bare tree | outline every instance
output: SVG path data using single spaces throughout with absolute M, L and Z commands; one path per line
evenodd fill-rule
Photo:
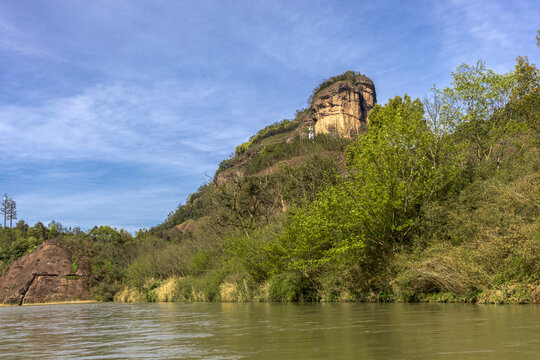
M 3 201 L 2 200 L 1 212 L 4 216 L 4 229 L 6 226 L 6 221 L 8 213 L 8 201 L 7 192 L 4 196 Z
M 12 227 L 12 222 L 17 219 L 17 214 L 16 203 L 12 198 L 8 200 L 7 209 L 7 217 L 9 218 L 10 222 L 10 230 Z
M 270 176 L 250 176 L 239 175 L 232 176 L 225 182 L 221 184 L 214 180 L 213 186 L 212 201 L 216 209 L 217 218 L 216 219 L 217 224 L 223 227 L 229 226 L 242 230 L 245 235 L 249 238 L 252 232 L 256 227 L 258 222 L 268 223 L 281 204 L 278 197 L 271 190 L 273 186 Z

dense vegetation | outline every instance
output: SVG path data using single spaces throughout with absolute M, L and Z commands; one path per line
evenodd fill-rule
M 280 122 L 273 123 L 259 131 L 246 142 L 237 146 L 234 152 L 229 159 L 225 159 L 220 163 L 216 172 L 216 176 L 220 173 L 228 169 L 239 165 L 240 164 L 249 162 L 252 156 L 262 151 L 271 151 L 271 146 L 278 147 L 295 137 L 300 135 L 295 131 L 311 113 L 311 109 L 304 109 L 296 112 L 296 117 L 292 120 L 285 119 Z
M 93 291 L 101 300 L 114 298 L 119 301 L 455 301 L 503 303 L 510 302 L 540 302 L 540 155 L 540 72 L 526 58 L 518 57 L 514 70 L 502 75 L 486 69 L 483 62 L 458 67 L 450 87 L 434 90 L 424 101 L 398 96 L 370 111 L 368 131 L 354 141 L 319 135 L 312 141 L 295 134 L 300 118 L 310 111 L 299 112 L 295 121 L 283 121 L 261 130 L 220 166 L 215 178 L 202 186 L 161 225 L 134 235 L 106 227 L 97 227 L 85 233 L 36 225 L 30 228 L 20 221 L 13 230 L 3 229 L 0 240 L 2 268 L 47 238 L 57 237 L 74 252 L 92 255 Z M 323 83 L 313 94 L 328 85 Z
M 266 127 L 259 131 L 253 136 L 247 142 L 240 145 L 235 148 L 235 155 L 240 155 L 244 153 L 251 147 L 256 144 L 260 144 L 263 140 L 271 136 L 289 132 L 297 128 L 300 123 L 297 121 L 291 121 L 286 119 L 280 122 L 277 122 Z
M 5 273 L 16 259 L 34 250 L 43 242 L 47 240 L 52 240 L 70 251 L 73 255 L 74 262 L 72 266 L 77 266 L 77 258 L 88 256 L 91 260 L 91 270 L 94 276 L 90 280 L 89 285 L 98 300 L 112 300 L 115 293 L 120 290 L 126 267 L 135 256 L 150 245 L 134 240 L 133 236 L 128 232 L 107 226 L 97 226 L 84 233 L 78 228 L 65 228 L 61 223 L 53 221 L 47 226 L 40 222 L 31 227 L 21 219 L 13 229 L 5 228 L 0 229 L 0 274 Z

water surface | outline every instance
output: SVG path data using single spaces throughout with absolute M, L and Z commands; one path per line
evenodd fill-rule
M 540 305 L 528 305 L 404 304 L 289 304 L 185 303 L 140 304 L 97 303 L 41 306 L 0 307 L 0 357 L 13 359 L 52 358 L 97 358 L 244 359 L 540 359 Z

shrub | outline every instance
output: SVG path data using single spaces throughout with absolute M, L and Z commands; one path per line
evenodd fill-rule
M 189 273 L 192 275 L 200 275 L 206 271 L 211 266 L 212 262 L 212 257 L 211 253 L 207 250 L 203 249 L 198 252 L 191 258 L 189 268 Z
M 314 286 L 309 280 L 309 279 L 298 272 L 285 272 L 273 276 L 269 282 L 269 295 L 271 301 L 282 302 L 308 302 L 317 301 L 320 299 Z
M 235 149 L 235 155 L 239 156 L 245 153 L 248 149 L 254 145 L 259 143 L 263 140 L 271 136 L 288 132 L 292 131 L 297 128 L 300 124 L 300 122 L 286 119 L 279 122 L 274 123 L 266 127 L 259 131 L 253 136 L 247 142 L 237 146 Z

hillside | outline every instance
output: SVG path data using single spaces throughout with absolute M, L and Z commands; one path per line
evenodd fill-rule
M 189 198 L 187 203 L 172 213 L 164 224 L 156 228 L 162 236 L 169 237 L 165 230 L 173 228 L 173 234 L 178 230 L 194 229 L 194 221 L 205 212 L 201 210 L 204 202 L 212 202 L 210 193 L 218 188 L 222 196 L 230 197 L 230 187 L 243 188 L 245 182 L 265 183 L 267 188 L 256 191 L 270 193 L 263 207 L 274 209 L 287 209 L 299 199 L 278 189 L 287 187 L 287 182 L 295 178 L 294 172 L 306 172 L 307 167 L 317 167 L 317 163 L 336 175 L 346 173 L 345 162 L 345 148 L 362 133 L 367 130 L 367 115 L 376 103 L 375 88 L 373 82 L 364 75 L 349 71 L 325 81 L 313 91 L 308 108 L 297 111 L 295 117 L 291 120 L 287 119 L 270 125 L 259 131 L 246 142 L 237 146 L 232 157 L 221 162 L 214 176 L 213 183 L 205 185 Z M 314 197 L 319 185 L 310 185 L 306 183 L 317 182 L 312 178 L 297 179 L 297 186 L 312 186 L 311 193 L 303 196 Z M 309 127 L 313 129 L 316 136 L 313 140 L 308 138 Z M 254 217 L 260 216 L 249 211 L 241 216 Z M 298 174 L 295 176 L 319 176 L 323 174 Z
M 234 156 L 222 162 L 212 182 L 204 185 L 150 234 L 168 240 L 182 256 L 182 272 L 171 275 L 152 271 L 148 264 L 161 261 L 149 253 L 129 265 L 144 277 L 130 280 L 138 286 L 126 288 L 116 299 L 124 301 L 142 299 L 190 301 L 390 301 L 540 302 L 540 244 L 538 228 L 539 184 L 538 141 L 539 71 L 524 58 L 518 58 L 515 69 L 506 74 L 497 74 L 485 68 L 481 61 L 475 66 L 462 65 L 453 75 L 452 87 L 436 91 L 424 101 L 396 97 L 383 106 L 375 105 L 375 87 L 364 75 L 348 72 L 325 81 L 313 91 L 308 108 L 297 112 L 295 118 L 271 125 L 237 147 Z M 307 127 L 313 127 L 317 133 L 313 140 L 306 139 Z
M 40 226 L 3 229 L 0 251 L 0 267 L 4 272 L 19 257 L 34 250 L 43 240 L 57 238 L 57 244 L 80 258 L 88 258 L 91 271 L 88 282 L 91 293 L 100 300 L 133 301 L 420 301 L 502 303 L 540 303 L 540 198 L 539 187 L 540 73 L 526 58 L 518 57 L 515 68 L 502 75 L 485 68 L 482 61 L 473 66 L 463 64 L 453 73 L 450 87 L 435 90 L 423 100 L 397 96 L 383 105 L 376 105 L 375 85 L 366 76 L 350 71 L 322 82 L 311 94 L 308 108 L 297 111 L 294 117 L 268 126 L 237 147 L 232 157 L 221 162 L 212 180 L 203 185 L 159 225 L 132 235 L 103 225 L 84 233 Z M 307 136 L 310 126 L 316 132 L 313 140 Z

